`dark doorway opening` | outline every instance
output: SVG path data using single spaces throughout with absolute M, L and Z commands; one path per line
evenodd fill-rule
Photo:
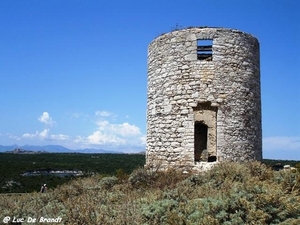
M 195 122 L 194 127 L 194 151 L 195 161 L 197 162 L 202 161 L 206 161 L 206 163 L 208 159 L 207 148 L 207 140 L 208 126 L 200 122 Z

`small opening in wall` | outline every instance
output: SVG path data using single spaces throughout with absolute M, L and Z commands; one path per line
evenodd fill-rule
M 213 162 L 217 161 L 217 157 L 215 156 L 209 156 L 208 158 L 208 162 Z
M 209 39 L 210 40 L 197 40 L 197 59 L 199 60 L 212 61 L 212 48 L 213 40 Z

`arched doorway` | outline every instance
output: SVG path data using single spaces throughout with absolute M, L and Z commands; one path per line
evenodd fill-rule
M 207 142 L 208 126 L 201 122 L 196 121 L 194 125 L 194 150 L 195 162 L 204 161 L 208 161 Z

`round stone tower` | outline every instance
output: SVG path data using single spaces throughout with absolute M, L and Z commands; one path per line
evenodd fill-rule
M 194 169 L 201 169 L 205 166 L 221 161 L 249 161 L 262 159 L 261 99 L 260 92 L 260 73 L 259 44 L 256 38 L 246 33 L 237 30 L 220 28 L 194 27 L 163 34 L 150 43 L 148 50 L 148 81 L 146 166 L 154 166 L 164 169 L 170 167 L 178 167 Z

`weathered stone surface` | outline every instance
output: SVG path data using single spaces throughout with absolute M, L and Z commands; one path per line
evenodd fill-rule
M 260 87 L 260 77 L 259 44 L 256 38 L 241 31 L 221 28 L 189 28 L 168 33 L 160 36 L 150 43 L 148 51 L 148 86 L 147 119 L 147 144 L 146 165 L 157 163 L 159 158 L 161 168 L 174 167 L 187 167 L 191 169 L 199 168 L 200 162 L 202 169 L 204 161 L 238 161 L 261 160 L 262 156 L 261 106 Z M 198 40 L 212 39 L 212 55 L 204 60 L 199 60 L 197 49 Z M 198 138 L 195 134 L 197 128 L 199 132 Z

